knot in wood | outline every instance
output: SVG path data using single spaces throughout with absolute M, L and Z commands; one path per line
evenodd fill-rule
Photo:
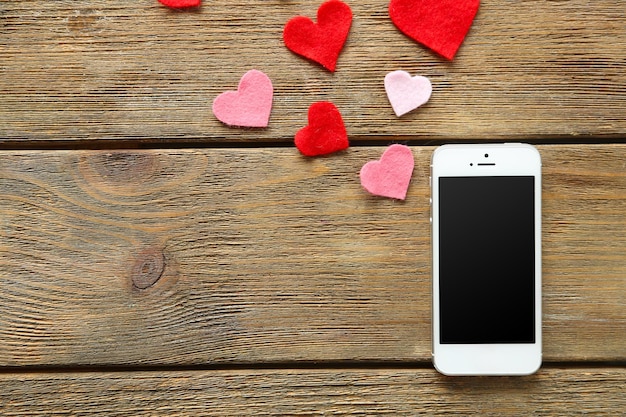
M 140 253 L 133 267 L 131 279 L 134 287 L 142 290 L 153 286 L 162 276 L 166 265 L 165 258 L 162 250 L 158 249 L 149 249 L 141 253 Z
M 68 17 L 68 28 L 73 32 L 79 32 L 88 31 L 92 29 L 94 25 L 98 20 L 98 17 L 94 15 L 91 11 L 81 11 L 80 14 Z
M 100 153 L 94 154 L 89 161 L 97 173 L 102 177 L 117 183 L 140 182 L 145 181 L 154 173 L 156 161 L 152 154 L 145 152 L 121 152 Z

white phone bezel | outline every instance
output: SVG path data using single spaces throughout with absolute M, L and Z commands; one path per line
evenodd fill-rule
M 444 375 L 527 375 L 536 372 L 541 365 L 542 357 L 541 307 L 541 158 L 536 148 L 526 144 L 510 144 L 474 144 L 444 145 L 436 149 L 432 157 L 431 170 L 431 201 L 433 272 L 432 324 L 433 328 L 433 362 L 436 369 Z M 438 177 L 447 176 L 495 176 L 531 175 L 535 177 L 535 267 L 535 343 L 528 344 L 439 344 L 439 268 L 438 264 L 439 230 L 438 220 L 439 204 Z M 477 164 L 494 163 L 496 165 L 479 165 Z

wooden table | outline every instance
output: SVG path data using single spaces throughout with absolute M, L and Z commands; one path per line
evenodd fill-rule
M 620 415 L 626 411 L 626 13 L 622 0 L 519 1 L 483 0 L 472 29 L 453 62 L 445 61 L 400 33 L 389 20 L 386 1 L 349 1 L 355 18 L 334 75 L 285 49 L 281 37 L 283 24 L 296 14 L 315 16 L 319 1 L 290 0 L 206 1 L 199 11 L 171 11 L 154 0 L 85 2 L 34 0 L 0 2 L 0 415 L 191 415 L 339 414 Z M 430 363 L 430 299 L 429 162 L 434 147 L 446 142 L 524 141 L 538 145 L 544 166 L 544 365 L 535 376 L 512 378 L 452 378 L 439 375 Z M 231 129 L 211 114 L 211 101 L 222 91 L 235 89 L 241 74 L 253 68 L 266 72 L 275 85 L 274 105 L 268 129 Z M 373 197 L 361 189 L 358 173 L 363 164 L 378 157 L 390 143 L 410 144 L 417 162 L 406 202 Z M 327 157 L 305 158 L 293 146 L 293 134 L 306 124 L 308 106 L 321 99 L 334 102 L 343 115 L 352 147 Z M 430 77 L 434 90 L 429 104 L 397 119 L 381 84 L 386 73 L 398 69 Z

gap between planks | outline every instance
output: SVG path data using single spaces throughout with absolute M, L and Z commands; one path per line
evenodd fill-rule
M 0 140 L 0 151 L 8 151 L 31 150 L 35 151 L 88 150 L 163 150 L 186 149 L 241 149 L 264 148 L 295 148 L 292 138 L 277 138 L 276 140 L 244 141 L 238 142 L 209 140 L 211 139 L 189 137 L 191 138 L 161 138 L 152 140 L 131 138 L 127 139 L 101 140 L 96 139 L 75 141 L 71 140 L 39 141 L 15 141 L 4 138 Z M 508 138 L 452 140 L 436 139 L 426 139 L 403 135 L 378 136 L 374 139 L 366 137 L 349 138 L 351 147 L 384 147 L 394 143 L 401 143 L 411 147 L 428 146 L 440 146 L 445 144 L 462 143 L 510 143 L 521 142 L 536 145 L 606 145 L 626 143 L 626 136 L 621 135 L 597 136 L 551 136 L 527 138 Z
M 183 372 L 205 372 L 218 371 L 222 372 L 233 371 L 305 371 L 309 370 L 328 371 L 337 371 L 341 370 L 352 371 L 384 371 L 435 370 L 431 361 L 324 361 L 304 361 L 296 362 L 290 361 L 288 362 L 258 362 L 223 364 L 176 365 L 132 366 L 116 365 L 94 366 L 42 366 L 0 367 L 0 375 L 19 374 L 27 374 L 118 373 Z M 620 369 L 626 367 L 626 361 L 551 361 L 542 363 L 539 371 L 561 369 L 575 370 L 598 369 Z

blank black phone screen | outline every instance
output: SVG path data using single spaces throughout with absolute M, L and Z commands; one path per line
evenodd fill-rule
M 527 343 L 535 343 L 535 253 L 534 176 L 484 176 L 480 177 L 439 177 L 439 294 L 440 344 Z

